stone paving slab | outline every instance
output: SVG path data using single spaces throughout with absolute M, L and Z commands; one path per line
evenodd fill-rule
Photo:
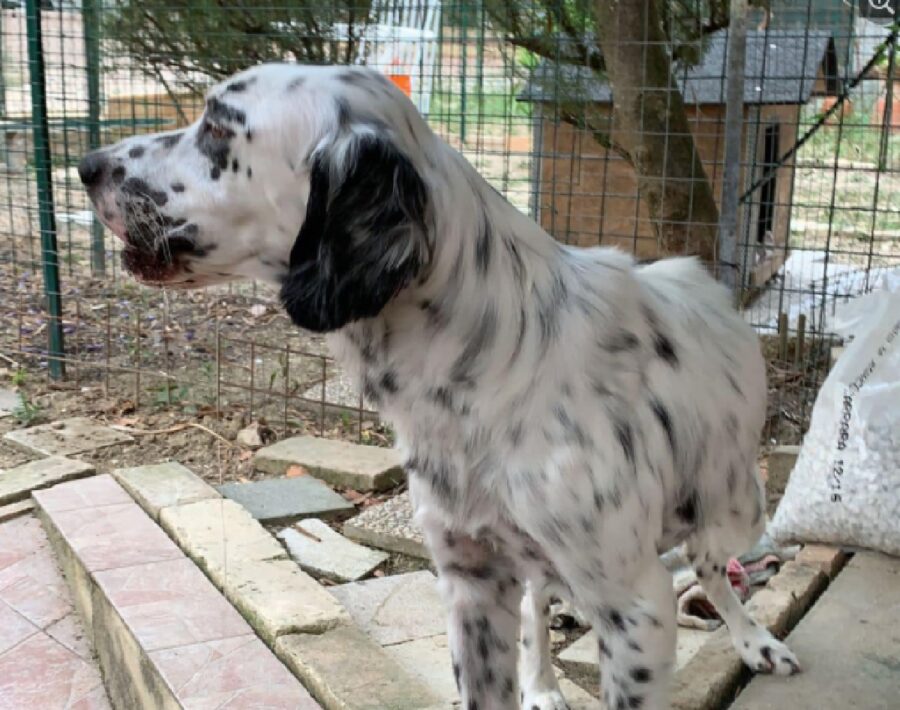
M 32 515 L 0 524 L 0 708 L 38 708 L 45 709 L 77 707 L 81 710 L 104 710 L 110 707 L 96 662 L 92 658 L 81 622 L 74 610 L 70 593 L 39 521 Z
M 335 531 L 324 522 L 317 519 L 305 519 L 279 532 L 278 537 L 286 544 L 291 555 L 304 571 L 341 583 L 357 581 L 367 576 L 388 558 L 386 553 L 363 546 L 350 541 Z
M 317 708 L 317 704 L 253 632 L 252 628 L 198 569 L 108 475 L 66 483 L 33 495 L 69 581 L 91 626 L 91 633 L 114 707 L 152 707 L 156 708 L 217 707 Z M 122 504 L 116 490 L 130 502 Z M 80 500 L 81 508 L 69 507 Z
M 231 483 L 220 486 L 218 490 L 225 496 L 240 503 L 258 520 L 268 523 L 287 523 L 298 519 L 310 517 L 330 518 L 356 510 L 354 506 L 317 479 L 307 476 L 264 480 L 248 483 Z
M 426 570 L 369 580 L 332 587 L 328 590 L 343 604 L 356 624 L 377 642 L 384 646 L 439 635 L 446 632 L 446 612 L 436 586 L 436 576 Z
M 164 508 L 203 500 L 221 498 L 219 493 L 189 469 L 176 461 L 115 470 L 111 474 L 131 495 L 154 520 L 159 520 L 160 510 Z
M 212 581 L 239 610 L 263 638 L 271 644 L 279 635 L 301 632 L 316 633 L 349 622 L 349 617 L 342 607 L 326 590 L 288 558 L 287 552 L 271 534 L 241 506 L 228 499 L 211 499 L 162 509 L 159 521 L 178 544 L 209 576 Z
M 409 674 L 374 641 L 352 625 L 327 631 L 322 634 L 301 634 L 282 636 L 277 640 L 276 649 L 279 656 L 295 673 L 318 701 L 328 710 L 446 710 L 446 706 L 420 681 Z
M 22 404 L 21 396 L 17 391 L 4 388 L 0 388 L 0 418 L 9 416 Z
M 863 552 L 855 555 L 786 640 L 800 660 L 804 672 L 789 678 L 754 678 L 739 696 L 732 707 L 736 710 L 762 710 L 788 708 L 803 710 L 823 708 L 865 708 L 869 710 L 894 710 L 900 697 L 900 634 L 896 631 L 900 612 L 900 559 L 875 553 Z
M 299 465 L 305 468 L 310 474 L 327 482 L 332 485 L 352 488 L 359 491 L 384 490 L 392 488 L 406 479 L 398 453 L 391 449 L 309 436 L 300 436 L 286 439 L 259 450 L 254 457 L 253 462 L 256 469 L 275 475 L 283 476 L 291 465 Z
M 342 529 L 345 536 L 355 541 L 386 550 L 426 559 L 430 559 L 421 531 L 413 523 L 413 510 L 408 491 L 397 496 L 379 505 L 373 505 L 355 517 L 345 522 Z
M 34 511 L 34 503 L 30 500 L 23 500 L 18 502 L 0 506 L 0 523 L 7 521 Z
M 558 683 L 570 710 L 606 710 L 601 701 L 591 695 L 582 688 L 567 678 L 561 678 Z
M 594 632 L 588 632 L 575 641 L 560 653 L 558 657 L 559 662 L 565 667 L 583 671 L 596 672 L 599 679 L 599 646 Z M 677 631 L 676 654 L 676 672 L 685 666 L 697 653 L 700 649 L 713 636 L 710 632 L 679 627 Z
M 95 470 L 93 465 L 80 461 L 59 456 L 53 456 L 24 464 L 0 473 L 0 506 L 27 499 L 32 490 L 48 487 L 66 481 L 91 475 Z
M 457 706 L 460 701 L 452 669 L 452 661 L 446 633 L 441 635 L 418 639 L 385 647 L 384 651 L 407 672 L 428 687 L 436 697 L 440 699 L 445 707 Z
M 31 453 L 46 456 L 66 456 L 95 450 L 113 445 L 133 442 L 132 437 L 85 417 L 75 417 L 29 428 L 10 431 L 2 437 L 7 441 Z

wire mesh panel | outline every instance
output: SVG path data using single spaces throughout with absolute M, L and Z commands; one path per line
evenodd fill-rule
M 205 88 L 238 70 L 265 61 L 372 65 L 405 91 L 436 132 L 463 154 L 503 195 L 560 241 L 577 247 L 616 246 L 648 259 L 684 252 L 716 236 L 725 172 L 730 8 L 728 2 L 656 0 L 654 30 L 638 43 L 645 56 L 651 47 L 663 48 L 669 74 L 616 85 L 630 43 L 602 24 L 611 3 L 549 0 L 391 0 L 283 3 L 86 0 L 75 2 L 2 0 L 0 103 L 0 370 L 26 394 L 19 418 L 29 422 L 44 408 L 77 408 L 121 418 L 134 408 L 209 421 L 265 419 L 283 431 L 307 431 L 388 444 L 390 433 L 332 360 L 322 339 L 290 327 L 270 285 L 245 282 L 192 292 L 152 291 L 136 284 L 120 268 L 121 243 L 96 221 L 77 176 L 77 161 L 90 149 L 136 133 L 151 133 L 187 125 L 201 115 Z M 897 45 L 891 18 L 838 0 L 773 1 L 750 10 L 744 60 L 736 256 L 737 298 L 764 341 L 772 391 L 768 441 L 798 442 L 834 345 L 830 322 L 835 304 L 873 288 L 884 273 L 900 266 L 900 94 L 895 88 Z

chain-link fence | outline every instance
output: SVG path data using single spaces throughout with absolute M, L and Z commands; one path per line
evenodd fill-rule
M 321 339 L 291 328 L 268 286 L 250 283 L 190 292 L 158 292 L 141 288 L 119 270 L 119 244 L 93 217 L 74 168 L 85 151 L 127 135 L 182 126 L 200 115 L 204 86 L 260 60 L 370 64 L 404 89 L 437 132 L 465 155 L 498 190 L 561 241 L 579 246 L 616 245 L 647 259 L 716 244 L 720 266 L 765 345 L 772 391 L 768 441 L 795 443 L 807 425 L 810 407 L 830 361 L 830 316 L 835 303 L 870 290 L 884 271 L 900 265 L 900 98 L 894 84 L 897 44 L 890 12 L 834 0 L 778 1 L 733 5 L 723 0 L 655 0 L 652 21 L 635 36 L 608 22 L 618 3 L 581 0 L 340 0 L 334 3 L 179 2 L 174 0 L 2 1 L 0 111 L 0 369 L 25 395 L 16 416 L 27 423 L 51 408 L 121 417 L 145 409 L 218 422 L 224 418 L 264 419 L 283 432 L 308 431 L 386 444 L 391 435 L 330 359 Z

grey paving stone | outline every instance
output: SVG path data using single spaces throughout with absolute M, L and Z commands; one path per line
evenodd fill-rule
M 874 553 L 857 553 L 785 641 L 799 657 L 803 672 L 789 678 L 755 677 L 741 693 L 732 707 L 736 710 L 763 710 L 787 708 L 810 709 L 817 708 L 865 708 L 869 710 L 892 710 L 897 707 L 900 694 L 900 636 L 897 632 L 897 611 L 900 607 L 900 559 Z
M 353 540 L 386 550 L 405 554 L 425 559 L 430 559 L 421 531 L 413 523 L 413 510 L 408 491 L 397 496 L 379 505 L 371 506 L 355 517 L 345 522 L 342 529 L 345 536 Z
M 13 430 L 4 435 L 5 440 L 29 452 L 47 456 L 63 456 L 87 452 L 117 444 L 133 442 L 132 437 L 85 417 L 75 417 L 25 429 Z
M 446 633 L 440 635 L 387 646 L 384 650 L 408 673 L 419 680 L 431 690 L 433 694 L 441 700 L 445 707 L 450 707 L 459 703 L 459 697 L 452 671 L 452 661 Z
M 21 397 L 19 393 L 14 390 L 0 388 L 0 418 L 10 416 L 21 403 Z
M 93 474 L 95 470 L 92 465 L 84 462 L 59 456 L 53 456 L 28 463 L 0 473 L 0 506 L 26 499 L 32 490 L 48 487 L 62 482 L 79 478 Z
M 204 570 L 213 582 L 238 609 L 258 633 L 270 644 L 280 635 L 301 632 L 317 633 L 349 622 L 349 615 L 326 590 L 288 558 L 284 549 L 273 536 L 240 505 L 228 499 L 208 499 L 182 505 L 163 508 L 160 513 L 160 523 L 192 560 Z
M 589 632 L 578 639 L 560 653 L 558 657 L 560 663 L 565 666 L 582 671 L 587 670 L 595 670 L 599 674 L 599 646 L 593 632 Z M 676 672 L 687 664 L 705 643 L 713 637 L 710 632 L 679 627 L 677 631 L 676 662 Z
M 291 555 L 305 572 L 325 577 L 337 582 L 352 582 L 366 577 L 389 557 L 386 553 L 368 548 L 350 541 L 335 531 L 324 522 L 317 519 L 307 519 L 281 531 L 278 536 L 287 546 Z M 303 532 L 294 529 L 299 527 Z
M 258 520 L 269 523 L 290 522 L 301 518 L 314 517 L 329 518 L 354 510 L 354 506 L 317 479 L 307 476 L 292 478 L 271 479 L 242 484 L 238 483 L 226 484 L 217 488 L 223 495 L 241 504 Z
M 298 677 L 321 705 L 329 710 L 446 710 L 446 706 L 417 678 L 408 673 L 369 637 L 358 629 L 349 626 L 331 630 L 321 634 L 294 634 L 280 637 L 276 643 L 276 654 Z
M 601 702 L 575 683 L 566 678 L 561 678 L 558 683 L 570 710 L 605 710 L 605 706 Z
M 385 646 L 439 635 L 446 632 L 446 612 L 436 586 L 436 577 L 427 570 L 336 586 L 328 590 L 344 605 L 355 623 L 381 645 Z
M 252 461 L 257 469 L 275 475 L 283 475 L 291 465 L 301 465 L 312 475 L 325 481 L 332 485 L 349 487 L 359 491 L 384 490 L 393 487 L 405 479 L 399 455 L 391 449 L 309 436 L 300 436 L 283 440 L 259 450 Z
M 216 499 L 221 496 L 217 491 L 179 462 L 167 462 L 137 467 L 114 470 L 112 474 L 116 479 L 155 520 L 159 519 L 160 510 L 167 507 L 189 503 L 207 499 Z

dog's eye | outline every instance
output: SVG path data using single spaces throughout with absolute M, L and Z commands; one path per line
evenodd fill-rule
M 207 124 L 207 129 L 211 136 L 215 139 L 219 140 L 226 139 L 229 134 L 228 129 L 227 129 L 215 124 Z

